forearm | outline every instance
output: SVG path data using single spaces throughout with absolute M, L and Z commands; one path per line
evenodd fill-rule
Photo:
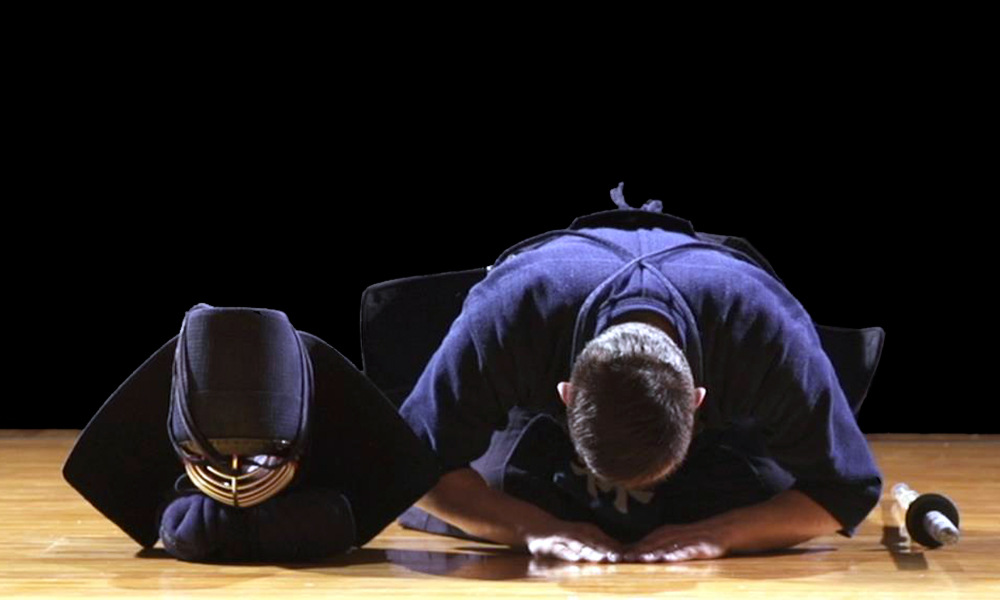
M 497 490 L 490 488 L 477 472 L 467 467 L 445 474 L 436 486 L 415 504 L 422 509 L 472 535 L 499 543 L 520 547 L 525 545 L 529 535 L 541 535 L 558 527 L 560 521 L 542 509 Z
M 787 490 L 762 503 L 732 510 L 701 522 L 705 525 L 722 531 L 728 552 L 753 552 L 785 548 L 804 542 L 818 536 L 832 534 L 841 528 L 841 524 L 825 509 L 802 492 L 795 490 Z

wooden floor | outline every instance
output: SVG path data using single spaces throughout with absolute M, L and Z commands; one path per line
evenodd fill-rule
M 885 475 L 886 495 L 893 484 L 903 480 L 919 492 L 939 492 L 951 497 L 961 510 L 962 540 L 957 546 L 932 550 L 911 547 L 901 535 L 887 497 L 871 514 L 855 538 L 824 537 L 783 553 L 666 565 L 610 564 L 586 565 L 540 561 L 496 547 L 406 531 L 393 524 L 365 548 L 318 564 L 262 566 L 203 565 L 179 562 L 158 548 L 145 552 L 83 500 L 61 479 L 61 466 L 75 438 L 76 431 L 7 431 L 0 433 L 0 597 L 41 598 L 86 595 L 101 597 L 186 597 L 293 598 L 319 596 L 340 598 L 405 597 L 547 597 L 558 598 L 623 597 L 801 598 L 805 596 L 824 598 L 1000 598 L 1000 436 L 868 436 Z

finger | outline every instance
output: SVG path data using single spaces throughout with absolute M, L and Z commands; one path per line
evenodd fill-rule
M 567 547 L 570 551 L 577 555 L 581 555 L 586 546 L 584 543 L 576 539 L 564 539 L 561 543 Z
M 598 552 L 607 557 L 620 555 L 621 553 L 617 545 L 612 545 L 591 541 L 587 541 L 586 546 Z
M 664 560 L 665 556 L 679 550 L 683 545 L 669 540 L 665 540 L 654 545 L 652 542 L 643 542 L 631 547 L 625 555 L 625 560 L 632 562 L 658 562 Z
M 702 544 L 693 544 L 689 545 L 685 545 L 675 550 L 664 554 L 662 558 L 663 562 L 678 562 L 702 558 L 709 558 L 711 557 L 706 546 Z
M 581 558 L 579 552 L 575 550 L 565 543 L 557 543 L 552 546 L 551 554 L 560 559 L 572 562 L 578 562 Z
M 584 547 L 580 553 L 581 559 L 591 562 L 602 562 L 607 559 L 607 553 L 591 547 Z
M 541 558 L 554 558 L 569 561 L 575 561 L 579 560 L 578 553 L 569 547 L 565 540 L 550 540 L 552 539 L 529 544 L 529 551 L 535 556 Z
M 661 560 L 663 562 L 681 562 L 693 559 L 694 557 L 690 549 L 683 549 L 667 553 L 662 555 Z
M 571 551 L 564 546 L 550 548 L 543 556 L 571 562 L 578 562 L 579 558 L 576 554 Z
M 644 539 L 630 547 L 626 553 L 634 560 L 641 560 L 642 556 L 659 550 L 672 549 L 676 544 L 674 540 L 670 538 L 665 538 L 661 539 Z
M 602 559 L 609 562 L 620 562 L 624 560 L 624 551 L 618 546 L 611 548 L 599 545 L 591 545 L 591 547 L 602 555 Z

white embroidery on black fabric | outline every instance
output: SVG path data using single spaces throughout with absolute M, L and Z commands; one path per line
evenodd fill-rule
M 614 490 L 615 494 L 614 506 L 617 511 L 623 514 L 628 514 L 628 502 L 629 498 L 644 504 L 648 504 L 653 500 L 654 492 L 630 490 L 620 485 L 615 485 L 598 477 L 585 466 L 578 464 L 575 460 L 570 462 L 570 467 L 573 473 L 579 476 L 587 476 L 587 491 L 590 496 L 596 498 L 599 490 L 604 493 Z

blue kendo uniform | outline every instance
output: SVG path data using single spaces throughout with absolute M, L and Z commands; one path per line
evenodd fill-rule
M 562 519 L 593 522 L 623 541 L 635 541 L 660 524 L 689 522 L 764 500 L 789 487 L 803 492 L 830 512 L 841 525 L 840 534 L 850 537 L 878 501 L 883 480 L 811 318 L 764 261 L 698 236 L 687 221 L 660 213 L 653 200 L 641 209 L 614 211 L 576 220 L 573 229 L 540 236 L 509 250 L 468 294 L 460 313 L 400 409 L 405 420 L 435 452 L 445 472 L 470 466 L 480 472 L 490 485 L 535 504 Z M 574 452 L 565 427 L 565 408 L 558 396 L 557 383 L 569 380 L 575 358 L 586 344 L 617 319 L 635 311 L 653 311 L 673 324 L 697 385 L 707 389 L 690 450 L 680 469 L 648 493 L 608 485 L 590 474 Z M 468 535 L 414 507 L 400 519 L 404 526 L 458 536 Z

